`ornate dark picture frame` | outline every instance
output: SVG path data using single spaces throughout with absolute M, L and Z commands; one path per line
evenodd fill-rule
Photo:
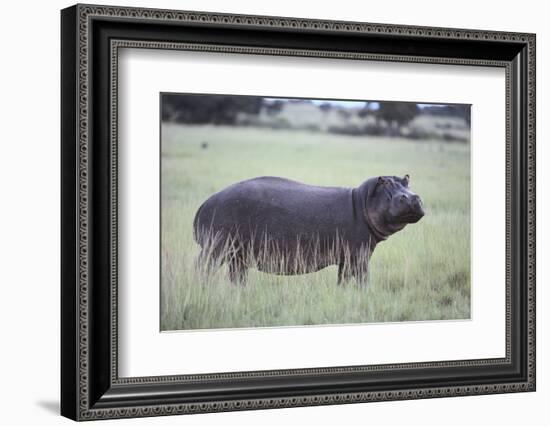
M 61 414 L 75 420 L 83 420 L 255 409 L 527 391 L 535 391 L 535 35 L 517 33 L 253 16 L 83 5 L 76 5 L 61 12 L 62 88 L 61 148 L 62 178 L 61 389 Z M 505 358 L 365 366 L 329 366 L 325 368 L 172 376 L 123 378 L 118 377 L 117 338 L 117 54 L 121 47 L 229 52 L 243 54 L 290 55 L 359 60 L 410 62 L 500 67 L 506 70 L 506 354 Z

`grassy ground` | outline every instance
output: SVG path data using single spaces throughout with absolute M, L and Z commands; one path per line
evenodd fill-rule
M 207 126 L 195 127 L 164 124 L 162 129 L 161 324 L 161 330 L 251 327 L 426 320 L 461 319 L 470 317 L 470 145 L 432 142 L 414 142 L 402 139 L 342 136 L 316 133 Z M 234 182 L 262 175 L 282 176 L 309 184 L 356 187 L 367 178 L 378 175 L 401 175 L 411 174 L 411 188 L 422 197 L 427 213 L 419 223 L 411 225 L 377 246 L 371 261 L 369 281 L 367 288 L 359 288 L 352 282 L 346 286 L 336 286 L 337 267 L 330 267 L 316 273 L 291 277 L 268 275 L 251 269 L 246 288 L 230 285 L 225 266 L 207 282 L 198 277 L 192 265 L 200 247 L 193 240 L 193 218 L 200 204 L 213 193 Z M 201 148 L 201 143 L 207 143 L 207 149 Z

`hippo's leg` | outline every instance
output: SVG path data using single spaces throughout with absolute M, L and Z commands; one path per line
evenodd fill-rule
M 230 281 L 234 284 L 238 284 L 245 285 L 246 283 L 247 272 L 247 268 L 243 260 L 239 257 L 236 257 L 230 260 L 228 264 L 229 268 L 229 277 Z
M 234 284 L 238 284 L 245 285 L 247 276 L 247 266 L 244 257 L 241 253 L 235 253 L 228 261 L 229 273 L 229 277 L 230 281 Z

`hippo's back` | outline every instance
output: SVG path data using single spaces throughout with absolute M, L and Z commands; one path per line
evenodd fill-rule
M 322 234 L 328 230 L 333 231 L 351 219 L 351 189 L 347 188 L 314 186 L 287 179 L 276 177 L 258 177 L 231 185 L 213 195 L 204 202 L 197 212 L 194 223 L 196 239 L 201 245 L 205 235 L 209 236 L 216 235 L 220 236 L 237 235 L 245 240 L 259 237 L 282 241 L 303 237 L 308 238 L 316 234 Z

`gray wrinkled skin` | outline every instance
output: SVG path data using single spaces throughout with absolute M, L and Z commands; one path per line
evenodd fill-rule
M 203 272 L 211 272 L 224 263 L 228 263 L 231 282 L 245 282 L 247 269 L 253 267 L 268 273 L 292 275 L 318 271 L 330 265 L 338 265 L 338 283 L 355 278 L 359 284 L 365 283 L 369 259 L 377 244 L 402 229 L 408 224 L 417 222 L 425 215 L 421 198 L 409 189 L 409 175 L 402 178 L 394 176 L 383 176 L 371 178 L 356 188 L 314 186 L 278 177 L 258 177 L 231 185 L 208 198 L 197 211 L 194 222 L 195 239 L 202 248 L 196 263 Z

